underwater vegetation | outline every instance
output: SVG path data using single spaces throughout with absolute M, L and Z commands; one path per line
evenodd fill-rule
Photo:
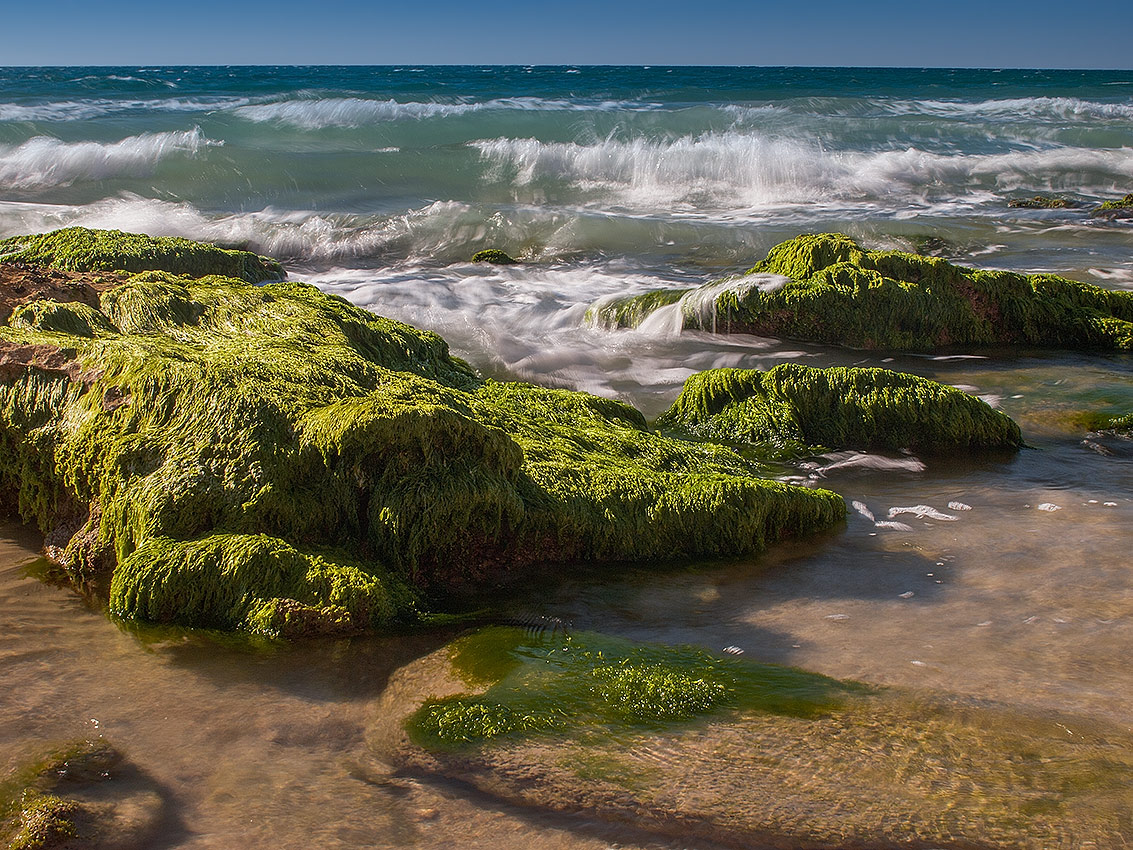
M 784 363 L 769 370 L 712 369 L 690 376 L 676 402 L 656 421 L 659 426 L 703 438 L 728 442 L 767 443 L 779 448 L 802 446 L 815 450 L 900 450 L 933 453 L 993 448 L 1014 449 L 1023 445 L 1020 430 L 1011 419 L 981 400 L 952 387 L 912 375 L 871 368 L 817 368 Z
M 471 262 L 475 263 L 484 262 L 497 265 L 511 265 L 520 263 L 505 252 L 499 249 L 487 249 L 476 252 L 471 258 Z
M 491 627 L 461 638 L 452 645 L 452 665 L 470 686 L 489 687 L 481 693 L 428 701 L 407 721 L 411 737 L 422 746 L 444 749 L 536 734 L 603 734 L 665 727 L 736 708 L 805 718 L 833 708 L 848 694 L 867 692 L 865 687 L 798 670 L 719 656 L 701 649 L 636 643 L 590 632 L 572 634 L 536 634 L 512 627 Z
M 192 279 L 163 269 L 124 276 L 90 303 L 41 300 L 20 304 L 0 332 L 0 500 L 47 535 L 47 552 L 77 580 L 109 576 L 110 611 L 123 618 L 287 635 L 349 632 L 413 621 L 432 597 L 479 587 L 531 562 L 653 560 L 756 552 L 772 540 L 812 533 L 841 520 L 846 509 L 837 495 L 761 479 L 758 467 L 728 448 L 651 435 L 640 413 L 626 404 L 581 393 L 480 379 L 434 334 L 379 317 L 307 285 L 284 281 L 259 285 L 214 274 Z M 116 237 L 102 233 L 95 240 L 110 255 Z M 134 238 L 123 237 L 122 256 L 133 256 Z
M 965 268 L 942 259 L 894 251 L 866 251 L 844 234 L 804 235 L 780 244 L 742 277 L 709 283 L 699 289 L 649 293 L 595 304 L 591 311 L 592 321 L 614 327 L 634 327 L 663 304 L 678 303 L 684 328 L 788 338 L 867 349 L 930 351 L 945 347 L 998 345 L 1133 351 L 1133 293 L 1117 292 L 1047 274 L 1032 275 Z

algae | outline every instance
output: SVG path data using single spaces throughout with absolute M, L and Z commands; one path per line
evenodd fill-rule
M 226 249 L 177 237 L 153 237 L 114 230 L 97 230 L 80 227 L 71 227 L 44 234 L 11 237 L 0 241 L 0 260 L 50 267 L 74 272 L 108 271 L 140 272 L 154 269 L 194 277 L 218 275 L 236 278 L 253 283 L 286 277 L 281 265 L 274 260 L 245 251 Z
M 1107 201 L 1101 204 L 1097 210 L 1106 210 L 1133 209 L 1133 193 L 1129 193 L 1119 199 Z
M 1037 209 L 1061 209 L 1074 208 L 1078 206 L 1076 202 L 1067 199 L 1038 195 L 1028 198 L 1021 198 L 1013 199 L 1008 201 L 1008 207 L 1014 208 Z
M 1133 293 L 1114 291 L 1046 274 L 1031 275 L 965 268 L 938 258 L 893 251 L 867 251 L 842 234 L 803 235 L 773 248 L 765 259 L 744 275 L 782 275 L 782 285 L 746 286 L 741 279 L 714 281 L 681 298 L 683 328 L 726 333 L 747 333 L 863 348 L 930 351 L 945 347 L 1002 345 L 1133 351 Z M 661 297 L 656 291 L 598 308 L 602 320 L 620 327 L 633 326 L 651 311 L 649 300 Z
M 676 402 L 657 420 L 657 425 L 707 439 L 770 445 L 779 448 L 812 447 L 812 451 L 846 449 L 895 451 L 902 449 L 931 453 L 997 448 L 1016 449 L 1023 444 L 1018 426 L 1011 419 L 980 400 L 952 387 L 912 375 L 882 369 L 842 368 L 819 369 L 795 364 L 783 364 L 766 371 L 731 369 L 708 370 L 688 378 Z
M 475 263 L 484 262 L 496 265 L 511 265 L 520 263 L 501 249 L 486 249 L 476 252 L 471 258 L 471 262 Z
M 427 701 L 406 723 L 412 739 L 424 747 L 441 750 L 536 734 L 609 735 L 686 723 L 730 709 L 805 718 L 817 716 L 840 705 L 848 695 L 868 692 L 865 687 L 798 670 L 719 656 L 698 648 L 644 644 L 588 632 L 567 635 L 530 632 L 510 627 L 490 627 L 458 639 L 451 649 L 454 667 L 470 685 L 491 685 L 483 693 Z
M 760 479 L 760 468 L 729 449 L 650 435 L 640 413 L 625 404 L 578 393 L 480 379 L 434 334 L 379 317 L 307 285 L 285 282 L 257 286 L 215 275 L 192 279 L 154 269 L 128 277 L 101 294 L 100 306 L 35 302 L 21 306 L 9 327 L 0 326 L 0 347 L 32 353 L 0 376 L 0 482 L 19 514 L 57 541 L 48 548 L 77 580 L 110 572 L 110 611 L 122 618 L 278 634 L 321 634 L 387 627 L 414 619 L 428 597 L 479 587 L 531 562 L 650 560 L 754 552 L 776 539 L 813 533 L 843 518 L 840 497 Z

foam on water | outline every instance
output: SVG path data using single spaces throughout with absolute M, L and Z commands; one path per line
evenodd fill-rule
M 63 142 L 50 137 L 38 136 L 16 147 L 0 146 L 0 183 L 15 189 L 27 189 L 69 185 L 77 181 L 100 180 L 116 177 L 136 177 L 149 175 L 160 161 L 171 156 L 194 156 L 205 147 L 222 143 L 205 138 L 198 127 L 190 131 L 140 134 L 113 143 L 87 142 Z
M 547 142 L 536 139 L 500 138 L 470 143 L 484 159 L 496 166 L 488 178 L 524 186 L 553 180 L 573 184 L 583 191 L 616 197 L 620 202 L 651 206 L 738 204 L 749 206 L 836 200 L 903 200 L 924 203 L 941 196 L 968 196 L 978 204 L 988 199 L 987 190 L 1096 188 L 1133 180 L 1133 148 L 1107 149 L 1056 147 L 991 154 L 938 153 L 912 147 L 877 151 L 829 151 L 814 143 L 729 131 L 661 141 L 645 139 L 607 139 L 597 143 Z
M 205 97 L 201 98 L 171 98 L 142 100 L 100 98 L 96 99 L 49 102 L 37 104 L 0 103 L 0 122 L 9 121 L 51 122 L 84 121 L 127 113 L 204 113 L 234 109 L 251 103 L 253 99 L 246 97 Z

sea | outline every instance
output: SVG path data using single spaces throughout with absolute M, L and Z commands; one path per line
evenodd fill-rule
M 803 233 L 844 232 L 869 248 L 912 250 L 980 268 L 1052 273 L 1114 290 L 1133 290 L 1133 222 L 1090 217 L 1092 208 L 1133 191 L 1133 71 L 890 68 L 409 66 L 0 68 L 0 238 L 76 225 L 209 241 L 275 256 L 299 279 L 388 317 L 438 332 L 484 376 L 587 391 L 632 403 L 652 419 L 672 403 L 687 376 L 712 367 L 767 368 L 781 362 L 888 367 L 943 381 L 979 396 L 1019 421 L 1029 448 L 1009 458 L 935 458 L 843 452 L 778 467 L 769 475 L 842 493 L 851 509 L 847 525 L 821 539 L 779 546 L 756 558 L 659 568 L 645 564 L 543 584 L 511 603 L 518 618 L 547 617 L 634 640 L 695 646 L 954 701 L 990 702 L 1062 729 L 1084 723 L 1133 732 L 1133 444 L 1086 428 L 1082 413 L 1133 413 L 1133 355 L 1056 350 L 952 350 L 917 356 L 656 326 L 617 331 L 588 322 L 589 305 L 615 295 L 694 286 L 750 268 L 775 244 Z M 0 538 L 0 768 L 51 740 L 105 734 L 162 789 L 162 824 L 147 847 L 254 847 L 711 848 L 694 830 L 679 838 L 649 834 L 593 815 L 534 810 L 442 778 L 381 782 L 380 719 L 430 696 L 428 676 L 403 674 L 452 635 L 369 638 L 254 651 L 187 630 L 146 637 L 104 617 L 97 601 L 40 581 L 37 533 L 8 518 Z M 523 262 L 512 267 L 470 263 L 485 248 L 500 248 Z M 1069 200 L 1068 208 L 1028 209 L 1008 204 L 1040 194 Z M 969 793 L 960 775 L 938 798 L 943 809 Z M 905 817 L 897 797 L 885 817 Z

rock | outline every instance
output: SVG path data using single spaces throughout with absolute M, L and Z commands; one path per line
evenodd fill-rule
M 707 370 L 689 378 L 676 402 L 656 421 L 660 427 L 677 429 L 703 439 L 762 444 L 814 453 L 842 449 L 898 451 L 905 448 L 922 454 L 986 449 L 1018 449 L 1023 443 L 1017 424 L 981 400 L 952 387 L 915 376 L 882 369 L 840 368 L 820 369 L 793 364 L 783 364 L 765 372 L 734 369 Z
M 151 270 L 126 277 L 100 295 L 97 309 L 85 303 L 29 302 L 0 331 L 0 349 L 15 352 L 0 373 L 0 492 L 14 493 L 20 517 L 53 534 L 52 550 L 76 578 L 109 569 L 110 612 L 128 619 L 277 634 L 331 634 L 389 627 L 415 618 L 432 595 L 474 591 L 534 562 L 642 560 L 755 552 L 771 540 L 810 533 L 840 520 L 845 508 L 836 494 L 763 480 L 756 465 L 728 449 L 651 435 L 640 413 L 625 404 L 580 393 L 480 379 L 436 335 L 379 317 L 303 284 L 284 282 L 259 286 L 216 275 L 195 279 Z
M 723 333 L 744 333 L 872 349 L 930 351 L 945 347 L 998 345 L 1105 350 L 1133 350 L 1133 293 L 1110 290 L 1046 274 L 1029 275 L 965 268 L 937 258 L 892 251 L 866 251 L 841 233 L 800 236 L 773 248 L 766 259 L 740 277 L 716 281 L 694 290 L 655 292 L 601 303 L 592 308 L 595 322 L 633 327 L 657 307 L 648 304 L 648 299 L 679 300 L 684 328 Z
M 130 272 L 157 270 L 198 278 L 208 275 L 226 276 L 254 283 L 285 278 L 285 274 L 279 262 L 246 251 L 232 250 L 176 237 L 152 237 L 119 231 L 96 230 L 79 227 L 71 227 L 45 234 L 13 237 L 0 241 L 0 260 L 75 272 L 123 270 Z
M 497 265 L 508 265 L 517 264 L 520 262 L 503 251 L 498 249 L 486 249 L 476 253 L 471 257 L 471 262 L 475 263 L 484 262 Z
M 1118 220 L 1133 219 L 1133 192 L 1120 199 L 1105 202 L 1089 214 L 1093 218 L 1112 220 Z
M 1038 209 L 1057 209 L 1076 208 L 1079 204 L 1070 200 L 1039 195 L 1029 198 L 1024 198 L 1012 199 L 1008 201 L 1008 207 L 1015 208 Z

